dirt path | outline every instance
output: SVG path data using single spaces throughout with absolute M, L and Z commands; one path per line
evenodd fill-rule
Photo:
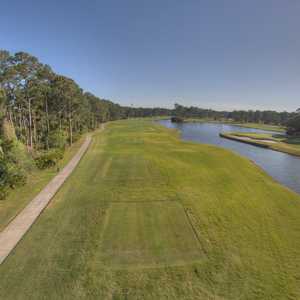
M 65 181 L 70 175 L 78 164 L 83 155 L 86 151 L 91 141 L 91 136 L 88 136 L 76 154 L 60 173 L 54 177 L 42 191 L 19 213 L 7 226 L 0 234 L 0 265 L 15 247 L 39 216 Z

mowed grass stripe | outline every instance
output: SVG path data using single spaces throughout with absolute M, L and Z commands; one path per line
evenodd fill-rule
M 198 242 L 197 238 L 189 224 L 181 204 L 173 201 L 169 203 L 165 202 L 152 202 L 148 203 L 144 202 L 129 203 L 112 203 L 109 210 L 109 219 L 108 224 L 103 235 L 102 246 L 102 259 L 98 260 L 103 262 L 103 264 L 117 267 L 127 265 L 138 267 L 146 265 L 156 266 L 162 264 L 167 265 L 194 261 L 201 258 Z
M 145 120 L 125 120 L 111 123 L 103 133 L 95 136 L 89 150 L 75 171 L 13 253 L 0 267 L 0 299 L 176 299 L 300 299 L 300 197 L 277 183 L 248 160 L 225 150 L 206 145 L 199 145 L 180 141 L 177 133 Z M 185 210 L 198 236 L 198 242 L 187 220 Z

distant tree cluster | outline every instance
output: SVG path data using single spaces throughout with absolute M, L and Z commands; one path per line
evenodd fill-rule
M 287 123 L 287 132 L 289 135 L 293 135 L 300 136 L 300 107 L 296 112 L 295 116 L 291 117 Z
M 148 117 L 167 116 L 171 116 L 173 112 L 173 110 L 171 109 L 155 107 L 153 108 L 133 107 L 123 107 L 123 115 L 127 118 L 135 118 Z
M 279 125 L 285 125 L 289 119 L 295 115 L 294 113 L 282 112 L 278 112 L 269 110 L 263 111 L 255 110 L 250 110 L 246 111 L 242 110 L 227 112 L 229 111 L 217 111 L 209 109 L 204 109 L 192 106 L 190 107 L 186 107 L 175 103 L 175 106 L 173 114 L 184 118 L 201 118 L 217 120 L 231 120 L 235 122 L 246 123 L 261 123 Z

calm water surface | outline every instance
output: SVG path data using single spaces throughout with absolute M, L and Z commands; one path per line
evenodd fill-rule
M 169 128 L 174 128 L 179 129 L 183 140 L 192 141 L 216 145 L 225 148 L 229 149 L 249 158 L 261 167 L 275 179 L 300 194 L 300 158 L 279 152 L 258 147 L 218 137 L 220 132 L 233 131 L 248 132 L 271 133 L 269 131 L 240 127 L 240 126 L 224 124 L 202 123 L 182 123 L 184 124 L 173 123 L 169 120 L 163 120 L 158 122 Z

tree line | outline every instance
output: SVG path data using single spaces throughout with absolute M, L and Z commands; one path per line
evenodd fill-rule
M 197 107 L 192 106 L 188 107 L 181 105 L 176 103 L 174 109 L 174 115 L 179 117 L 186 118 L 199 118 L 217 120 L 225 120 L 242 123 L 261 123 L 277 125 L 285 125 L 290 119 L 296 115 L 296 113 L 283 112 L 279 112 L 270 110 L 261 111 L 257 110 L 246 110 L 222 111 L 218 111 L 210 109 L 204 109 Z
M 289 119 L 286 125 L 287 129 L 287 134 L 295 136 L 300 136 L 300 107 L 296 112 L 294 116 Z
M 187 118 L 195 118 L 212 120 L 219 121 L 226 121 L 240 123 L 259 123 L 284 126 L 287 130 L 287 134 L 299 136 L 300 134 L 300 108 L 293 112 L 280 112 L 269 110 L 262 111 L 256 110 L 252 110 L 244 111 L 246 110 L 223 111 L 217 111 L 210 109 L 204 109 L 192 106 L 188 107 L 175 103 L 174 109 L 171 114 L 174 116 L 173 119 L 175 121 L 181 121 Z
M 85 131 L 97 128 L 101 122 L 120 118 L 121 114 L 120 106 L 109 101 L 105 100 L 99 99 L 90 93 L 84 92 L 74 80 L 61 75 L 56 74 L 50 67 L 39 62 L 37 58 L 26 53 L 20 52 L 13 55 L 6 51 L 0 51 L 0 89 L 2 89 L 2 124 L 6 123 L 15 131 L 16 137 L 26 145 L 28 149 L 48 149 L 54 146 L 56 139 L 62 136 L 66 136 L 65 142 L 72 144 L 77 135 Z

